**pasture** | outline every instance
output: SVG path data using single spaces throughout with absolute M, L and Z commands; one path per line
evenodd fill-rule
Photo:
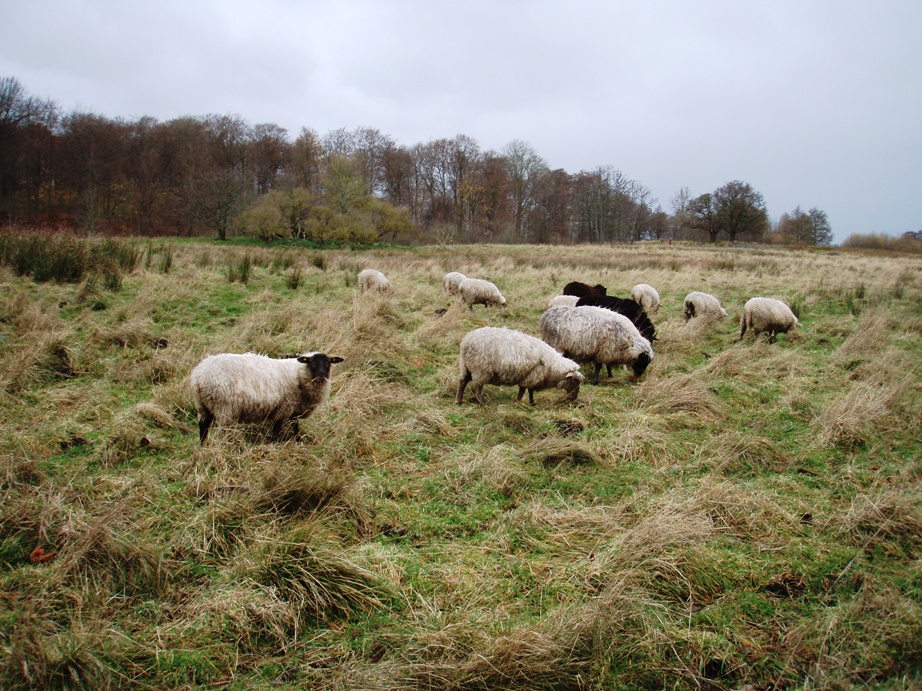
M 186 240 L 119 240 L 100 252 L 130 259 L 61 283 L 19 275 L 9 261 L 0 270 L 0 688 L 643 689 L 756 689 L 917 688 L 922 679 L 922 258 L 852 252 L 650 244 L 627 246 L 435 246 L 352 251 Z M 468 330 L 503 325 L 535 335 L 547 301 L 572 279 L 601 284 L 620 297 L 641 281 L 660 291 L 654 363 L 637 383 L 623 369 L 581 388 L 576 402 L 561 402 L 558 390 L 537 391 L 534 407 L 514 402 L 516 387 L 485 387 L 485 405 L 456 405 L 458 345 Z M 330 400 L 301 426 L 301 438 L 269 443 L 258 427 L 215 429 L 201 447 L 187 375 L 207 353 L 253 351 L 279 357 L 307 349 L 336 355 Z M 798 329 L 770 344 L 765 339 L 736 341 L 742 304 L 757 294 L 786 300 L 801 320 Z M 508 300 L 506 309 L 464 308 L 441 289 L 448 270 L 494 281 Z M 718 295 L 730 316 L 721 322 L 684 321 L 683 297 L 695 289 Z M 359 295 L 356 275 L 365 267 L 383 270 L 394 288 L 390 294 Z

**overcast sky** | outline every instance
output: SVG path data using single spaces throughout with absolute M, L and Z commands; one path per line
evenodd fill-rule
M 65 112 L 78 110 L 131 119 L 150 115 L 162 121 L 185 115 L 236 114 L 252 124 L 272 122 L 286 128 L 293 140 L 304 126 L 322 135 L 337 128 L 372 127 L 408 146 L 462 133 L 476 140 L 483 150 L 498 150 L 514 138 L 526 141 L 552 167 L 573 173 L 610 165 L 650 188 L 668 213 L 677 190 L 686 186 L 693 197 L 741 179 L 762 193 L 772 220 L 798 206 L 826 210 L 838 243 L 852 233 L 898 233 L 922 229 L 922 0 L 643 0 L 623 1 L 429 0 L 187 0 L 147 2 L 128 0 L 0 0 L 0 76 L 16 77 L 30 95 L 56 100 Z

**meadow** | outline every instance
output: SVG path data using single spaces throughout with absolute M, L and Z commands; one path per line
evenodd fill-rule
M 29 250 L 8 236 L 0 248 L 0 688 L 433 689 L 911 689 L 922 682 L 922 257 L 896 254 L 642 243 L 629 246 L 436 246 L 351 250 L 199 240 L 81 239 L 54 261 L 34 259 L 57 241 L 42 238 Z M 547 300 L 572 279 L 601 284 L 622 297 L 639 281 L 654 285 L 661 295 L 653 364 L 638 382 L 620 369 L 565 403 L 556 389 L 535 393 L 536 406 L 514 403 L 516 387 L 486 387 L 484 405 L 456 405 L 458 345 L 466 332 L 483 325 L 503 325 L 535 335 Z M 208 353 L 254 351 L 279 357 L 308 349 L 340 356 L 329 401 L 301 425 L 301 438 L 270 442 L 259 427 L 215 429 L 200 447 L 187 374 Z M 756 294 L 784 299 L 800 318 L 799 329 L 776 340 L 737 339 L 742 304 Z M 506 309 L 465 308 L 443 293 L 441 279 L 450 270 L 494 281 L 509 301 Z M 682 298 L 693 289 L 717 294 L 730 315 L 723 322 L 684 321 Z M 358 295 L 357 274 L 363 267 L 383 270 L 395 288 L 389 296 Z

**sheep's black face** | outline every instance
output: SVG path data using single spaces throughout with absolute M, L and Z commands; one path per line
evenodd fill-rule
M 633 371 L 635 378 L 641 377 L 645 372 L 651 361 L 650 356 L 646 353 L 641 353 L 633 364 Z
M 577 399 L 581 383 L 585 378 L 580 372 L 573 372 L 556 385 L 567 393 L 564 399 L 572 401 Z
M 314 353 L 307 355 L 298 356 L 298 362 L 307 365 L 310 371 L 312 381 L 325 381 L 329 379 L 331 365 L 342 362 L 344 358 L 333 356 L 331 357 L 324 353 Z

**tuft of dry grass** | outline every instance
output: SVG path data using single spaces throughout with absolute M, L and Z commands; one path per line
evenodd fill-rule
M 705 468 L 726 475 L 749 472 L 766 469 L 776 473 L 784 472 L 792 467 L 796 460 L 785 453 L 769 438 L 739 432 L 735 430 L 727 430 L 706 443 L 696 452 Z
M 247 579 L 263 587 L 275 589 L 283 600 L 293 606 L 306 623 L 312 621 L 327 622 L 356 612 L 367 611 L 384 607 L 381 597 L 388 597 L 388 588 L 374 573 L 348 559 L 340 547 L 334 547 L 322 538 L 319 530 L 313 524 L 305 524 L 278 535 L 271 529 L 255 536 L 254 545 L 241 556 L 234 569 L 238 578 Z
M 571 466 L 600 465 L 601 460 L 597 453 L 583 443 L 575 442 L 565 439 L 545 439 L 531 445 L 523 451 L 523 457 L 537 462 L 545 468 L 555 468 Z
M 867 443 L 873 435 L 885 428 L 895 429 L 899 426 L 891 418 L 890 407 L 899 397 L 903 387 L 862 382 L 851 382 L 844 392 L 836 396 L 819 414 L 815 420 L 819 443 L 838 446 L 851 447 Z
M 847 512 L 838 520 L 840 533 L 849 538 L 852 543 L 866 550 L 873 545 L 892 539 L 907 539 L 911 542 L 918 544 L 922 541 L 922 507 L 916 497 L 898 488 L 889 488 L 873 494 L 859 494 L 852 502 Z
M 61 527 L 57 544 L 59 557 L 54 562 L 56 574 L 66 583 L 79 584 L 93 584 L 98 587 L 135 593 L 156 593 L 164 584 L 166 575 L 163 555 L 160 550 L 139 538 L 140 528 L 127 522 L 126 506 L 113 506 L 106 513 L 85 518 L 73 516 Z
M 715 421 L 721 418 L 722 414 L 720 402 L 707 385 L 694 375 L 656 376 L 646 381 L 638 388 L 637 399 L 641 406 L 652 414 L 661 415 L 678 412 L 683 412 L 706 421 Z

